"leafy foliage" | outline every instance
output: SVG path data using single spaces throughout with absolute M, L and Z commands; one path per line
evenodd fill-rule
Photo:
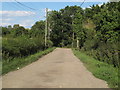
M 6 27 L 2 27 L 2 32 L 3 36 L 2 41 L 2 52 L 3 60 L 8 60 L 8 62 L 14 58 L 19 57 L 24 57 L 35 53 L 39 51 L 41 51 L 45 49 L 44 44 L 44 29 L 45 25 L 44 21 L 38 21 L 40 22 L 36 22 L 35 25 L 33 25 L 31 29 L 25 29 L 24 27 L 20 26 L 17 24 L 12 27 L 10 26 Z M 49 41 L 49 45 L 50 47 L 52 46 L 52 42 Z
M 77 50 L 73 49 L 73 53 L 81 60 L 90 72 L 92 72 L 95 77 L 102 79 L 106 81 L 107 81 L 108 84 L 110 88 L 115 88 L 115 90 L 119 90 L 117 89 L 119 86 L 118 80 L 119 82 L 118 77 L 119 79 L 118 74 L 119 76 L 118 72 L 118 68 L 116 68 L 109 64 L 102 62 L 101 62 L 97 60 L 92 57 L 89 56 L 84 53 Z
M 119 44 L 120 24 L 119 25 L 120 21 L 119 17 L 120 15 L 120 2 L 109 2 L 100 6 L 98 5 L 94 5 L 90 7 L 92 8 L 87 8 L 83 10 L 81 7 L 77 6 L 68 6 L 63 9 L 62 9 L 59 11 L 53 11 L 49 13 L 50 23 L 50 27 L 52 31 L 51 33 L 51 37 L 50 37 L 53 42 L 53 45 L 56 46 L 66 47 L 67 46 L 72 46 L 72 43 L 74 43 L 74 47 L 78 46 L 77 45 L 77 39 L 79 42 L 79 48 L 82 50 L 86 51 L 88 54 L 101 61 L 108 62 L 106 63 L 112 64 L 116 67 L 119 67 L 119 57 L 120 49 L 118 48 Z M 72 35 L 74 32 L 74 38 Z

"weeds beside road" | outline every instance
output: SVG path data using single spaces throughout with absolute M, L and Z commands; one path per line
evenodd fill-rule
M 89 71 L 93 73 L 92 74 L 98 78 L 102 79 L 106 81 L 107 81 L 108 84 L 110 88 L 118 88 L 118 68 L 113 67 L 113 66 L 108 64 L 104 62 L 99 62 L 101 61 L 96 60 L 93 58 L 87 55 L 86 54 L 74 49 L 73 50 L 74 55 L 78 57 L 84 64 Z
M 25 66 L 37 60 L 44 55 L 45 55 L 54 50 L 55 48 L 54 46 L 53 48 L 49 48 L 43 51 L 37 52 L 36 54 L 30 55 L 26 57 L 20 58 L 14 58 L 12 61 L 8 62 L 4 61 L 6 62 L 3 61 L 2 74 L 5 74 L 11 71 L 16 70 Z

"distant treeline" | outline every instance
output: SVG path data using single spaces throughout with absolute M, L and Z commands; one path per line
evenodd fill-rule
M 7 59 L 8 62 L 15 58 L 25 57 L 26 56 L 36 53 L 36 52 L 45 50 L 47 48 L 48 48 L 47 46 L 46 48 L 45 48 L 44 41 L 44 30 L 45 26 L 44 21 L 38 21 L 40 22 L 36 22 L 31 29 L 25 29 L 24 27 L 20 26 L 17 24 L 12 27 L 10 24 L 8 27 L 2 27 L 2 53 L 3 61 L 6 61 Z M 48 41 L 51 43 L 49 43 L 49 48 L 50 46 L 51 45 L 52 47 L 52 42 Z M 37 26 L 38 24 L 39 24 L 38 28 Z M 37 27 L 37 29 L 35 28 Z

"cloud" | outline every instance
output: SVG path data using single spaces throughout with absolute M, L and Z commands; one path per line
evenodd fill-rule
M 48 11 L 52 11 L 52 9 L 48 9 Z
M 0 24 L 1 26 L 5 26 L 17 24 L 20 24 L 21 26 L 28 27 L 32 26 L 34 21 L 31 17 L 32 15 L 33 17 L 37 14 L 35 12 L 29 11 L 0 11 L 0 16 L 2 16 L 0 19 Z
M 33 20 L 24 20 L 24 23 L 23 21 L 13 22 L 3 21 L 5 22 L 0 22 L 0 26 L 5 26 L 12 25 L 13 26 L 15 24 L 19 24 L 20 26 L 27 27 L 31 26 L 35 23 L 34 22 Z
M 4 17 L 17 17 L 26 16 L 35 15 L 35 12 L 27 11 L 0 11 L 0 14 Z
M 13 20 L 10 18 L 3 18 L 1 19 L 0 20 L 0 21 L 5 22 L 7 22 Z
M 23 21 L 25 22 L 15 23 L 10 23 L 4 22 L 0 22 L 0 26 L 5 26 L 12 25 L 13 26 L 15 24 L 19 24 L 21 26 L 25 27 L 29 27 L 29 29 L 31 25 L 32 27 L 34 23 L 32 22 L 34 21 L 28 20 Z
M 20 26 L 24 26 L 25 27 L 34 25 L 33 24 L 33 20 L 25 20 L 24 22 L 20 22 Z
M 0 22 L 0 26 L 7 26 L 12 24 L 10 23 L 6 23 Z
M 100 4 L 98 4 L 98 6 L 102 6 L 104 4 L 102 3 Z

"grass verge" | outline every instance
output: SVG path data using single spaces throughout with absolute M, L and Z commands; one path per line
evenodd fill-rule
M 4 61 L 6 62 L 2 62 L 3 66 L 2 67 L 2 73 L 3 75 L 11 71 L 17 70 L 18 67 L 21 68 L 37 60 L 44 55 L 48 54 L 48 53 L 53 51 L 55 48 L 54 46 L 53 48 L 49 48 L 43 51 L 38 52 L 35 54 L 22 58 L 15 58 L 12 60 L 8 62 Z
M 103 62 L 101 62 L 87 55 L 86 54 L 74 49 L 72 49 L 75 56 L 76 56 L 83 62 L 85 67 L 91 72 L 92 72 L 92 74 L 96 77 L 101 79 L 107 81 L 109 87 L 112 88 L 118 88 L 118 68 L 114 68 L 113 66 Z

